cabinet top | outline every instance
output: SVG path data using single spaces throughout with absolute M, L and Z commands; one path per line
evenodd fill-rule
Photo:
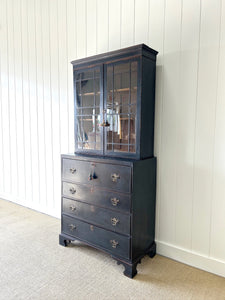
M 151 48 L 144 44 L 138 44 L 140 45 L 130 46 L 132 47 L 123 48 L 118 50 L 112 51 L 105 53 L 79 59 L 72 61 L 71 64 L 75 67 L 80 67 L 87 64 L 102 63 L 116 59 L 116 60 L 126 58 L 129 56 L 144 56 L 154 61 L 156 61 L 156 56 L 158 53 L 157 51 Z

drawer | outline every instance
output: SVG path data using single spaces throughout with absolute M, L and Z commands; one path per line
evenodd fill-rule
M 86 184 L 88 183 L 94 186 L 99 186 L 127 193 L 131 192 L 131 167 L 118 165 L 109 164 L 94 162 L 85 161 L 70 159 L 62 159 L 62 177 L 64 180 L 68 180 L 79 183 Z
M 120 233 L 130 235 L 130 215 L 121 213 L 114 211 L 101 208 L 88 204 L 77 201 L 64 198 L 62 200 L 63 205 L 62 208 L 64 213 L 70 214 L 85 221 L 98 225 L 110 230 Z
M 73 183 L 63 182 L 62 185 L 62 192 L 63 196 L 69 197 L 95 205 L 103 206 L 104 207 L 113 209 L 118 210 L 122 212 L 130 212 L 131 202 L 130 195 L 126 194 L 117 193 L 113 191 L 109 191 L 100 189 L 91 185 L 82 185 Z
M 112 232 L 106 230 L 74 218 L 62 215 L 62 231 L 66 234 L 79 239 L 90 243 L 110 252 L 112 254 L 120 256 L 129 260 L 130 256 L 130 238 L 116 233 Z

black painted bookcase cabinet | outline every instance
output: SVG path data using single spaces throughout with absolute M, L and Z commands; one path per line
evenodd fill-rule
M 119 50 L 73 61 L 74 95 L 75 154 L 66 154 L 61 156 L 62 176 L 62 209 L 60 244 L 66 246 L 72 241 L 77 240 L 110 254 L 118 263 L 125 266 L 124 275 L 133 278 L 137 274 L 136 267 L 144 255 L 154 256 L 156 252 L 155 235 L 155 205 L 156 183 L 156 159 L 153 155 L 154 135 L 155 81 L 156 57 L 158 52 L 142 44 Z

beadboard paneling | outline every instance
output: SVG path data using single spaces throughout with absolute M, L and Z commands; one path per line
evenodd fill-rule
M 155 133 L 155 153 L 158 162 L 157 185 L 156 237 L 159 247 L 159 253 L 199 267 L 204 269 L 204 261 L 208 264 L 207 270 L 225 276 L 225 245 L 224 239 L 225 223 L 224 213 L 225 149 L 225 104 L 224 100 L 225 90 L 225 4 L 223 0 L 73 0 L 0 0 L 0 197 L 4 198 L 54 216 L 60 216 L 60 153 L 73 152 L 74 145 L 73 128 L 73 86 L 71 60 L 141 43 L 145 43 L 159 51 L 157 62 Z

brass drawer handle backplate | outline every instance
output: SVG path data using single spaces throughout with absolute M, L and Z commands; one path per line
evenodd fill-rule
M 69 207 L 71 211 L 75 211 L 76 209 L 76 207 L 72 205 Z
M 119 219 L 118 219 L 114 217 L 115 218 L 111 218 L 111 224 L 114 226 L 116 226 L 119 221 Z
M 118 245 L 119 244 L 118 241 L 114 240 L 110 240 L 110 242 L 112 246 L 112 248 L 116 248 Z
M 113 173 L 112 175 L 111 173 L 111 178 L 113 182 L 117 182 L 118 180 L 119 178 L 120 180 L 120 175 L 115 173 Z
M 76 226 L 72 224 L 70 224 L 67 226 L 71 229 L 69 230 L 72 231 L 77 228 L 76 227 Z
M 114 198 L 111 198 L 111 202 L 113 206 L 117 206 L 119 202 L 119 198 L 118 200 L 115 196 Z

